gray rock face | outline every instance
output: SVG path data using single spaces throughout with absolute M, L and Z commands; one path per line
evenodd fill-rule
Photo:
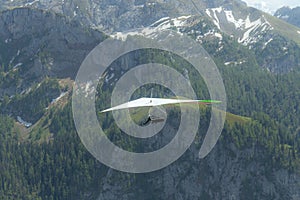
M 20 79 L 18 84 L 9 84 L 13 88 L 8 92 L 15 92 L 24 90 L 32 82 L 36 82 L 43 79 L 45 76 L 65 78 L 66 77 L 74 77 L 81 63 L 87 54 L 98 44 L 104 39 L 104 35 L 97 31 L 93 30 L 88 27 L 83 27 L 79 22 L 71 21 L 52 13 L 40 10 L 34 10 L 27 8 L 19 8 L 1 13 L 0 18 L 0 62 L 4 67 L 4 72 L 14 74 Z
M 258 63 L 262 67 L 274 73 L 286 73 L 300 67 L 298 63 L 299 48 L 292 44 L 294 42 L 300 44 L 299 34 L 296 29 L 288 32 L 278 29 L 282 28 L 287 30 L 291 27 L 286 27 L 273 19 L 269 16 L 253 8 L 248 8 L 244 2 L 237 0 L 158 0 L 97 0 L 65 0 L 61 1 L 55 0 L 50 1 L 48 0 L 17 0 L 12 1 L 5 1 L 0 5 L 0 9 L 4 10 L 8 8 L 19 7 L 28 7 L 46 10 L 50 10 L 65 16 L 69 19 L 77 21 L 88 26 L 91 26 L 108 34 L 116 32 L 122 32 L 150 26 L 155 22 L 165 17 L 175 18 L 180 16 L 195 15 L 207 18 L 215 25 L 214 29 L 220 31 L 229 36 L 234 36 L 235 40 L 251 49 L 258 56 L 265 54 L 269 54 Z M 292 18 L 297 19 L 297 9 L 290 13 L 288 8 L 285 8 L 277 14 L 284 18 L 286 12 L 289 12 Z M 276 51 L 272 51 L 273 47 L 272 43 L 283 48 Z
M 300 7 L 292 8 L 287 7 L 283 7 L 281 8 L 275 12 L 274 16 L 278 17 L 278 18 L 283 20 L 287 22 L 296 26 L 300 27 Z
M 177 161 L 175 163 L 160 171 L 142 175 L 143 174 L 132 175 L 119 172 L 113 170 L 109 170 L 106 177 L 103 179 L 98 200 L 107 199 L 113 200 L 119 198 L 126 199 L 173 199 L 177 200 L 190 199 L 223 199 L 228 200 L 249 199 L 258 199 L 262 200 L 277 199 L 275 200 L 286 199 L 295 200 L 300 198 L 299 192 L 300 182 L 300 176 L 295 174 L 289 174 L 287 170 L 268 169 L 267 165 L 264 162 L 265 157 L 263 151 L 257 148 L 245 149 L 241 152 L 232 144 L 224 144 L 224 141 L 220 141 L 213 151 L 203 160 L 197 159 L 197 151 L 195 145 Z M 112 181 L 113 180 L 118 180 L 118 182 Z
M 87 0 L 74 0 L 56 1 L 40 0 L 38 1 L 32 1 L 33 3 L 29 4 L 24 1 L 6 1 L 2 7 L 5 8 L 16 6 L 27 6 L 44 9 L 49 9 L 53 11 L 64 15 L 71 19 L 75 19 L 92 25 L 98 27 L 107 32 L 116 31 L 121 31 L 149 25 L 160 18 L 172 15 L 178 15 L 178 8 L 169 7 L 166 0 L 155 1 L 143 0 L 103 0 L 99 1 Z
M 181 1 L 183 0 L 65 0 L 61 1 L 57 0 L 21 0 L 7 1 L 3 0 L 1 9 L 4 10 L 8 8 L 19 7 L 30 7 L 53 11 L 64 15 L 71 19 L 75 19 L 99 28 L 107 33 L 122 31 L 148 26 L 158 20 L 164 17 L 176 17 L 184 15 L 199 14 L 205 15 L 204 8 L 211 7 L 217 7 L 225 3 L 230 4 L 233 0 L 192 0 L 194 1 L 187 0 Z M 238 0 L 239 4 L 245 4 Z

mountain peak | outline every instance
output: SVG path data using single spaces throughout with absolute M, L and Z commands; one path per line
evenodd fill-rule
M 275 12 L 274 16 L 296 26 L 300 27 L 300 7 L 291 8 L 286 6 L 279 9 Z

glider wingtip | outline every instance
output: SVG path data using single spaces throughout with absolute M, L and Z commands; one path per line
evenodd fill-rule
M 222 103 L 222 101 L 216 100 L 200 100 L 201 103 L 213 104 L 217 104 Z

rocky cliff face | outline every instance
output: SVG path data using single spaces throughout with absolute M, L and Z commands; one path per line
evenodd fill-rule
M 240 150 L 239 151 L 233 143 L 228 144 L 221 140 L 210 154 L 203 160 L 197 159 L 197 151 L 194 146 L 177 161 L 170 166 L 157 172 L 141 175 L 142 174 L 132 175 L 119 172 L 109 169 L 101 184 L 99 200 L 105 199 L 112 200 L 120 198 L 125 200 L 134 199 L 143 199 L 147 200 L 154 199 L 180 200 L 185 199 L 213 199 L 236 200 L 241 199 L 245 200 L 258 199 L 274 199 L 278 200 L 283 199 L 296 200 L 300 198 L 299 188 L 300 186 L 300 176 L 281 169 L 269 168 L 265 161 L 268 160 L 263 149 L 256 147 Z M 112 180 L 118 180 L 117 182 Z
M 99 1 L 89 0 L 68 0 L 58 1 L 36 0 L 15 0 L 13 1 L 4 1 L 1 8 L 4 10 L 8 8 L 21 7 L 30 7 L 53 11 L 64 15 L 71 19 L 75 19 L 99 28 L 107 33 L 122 31 L 148 26 L 158 20 L 164 17 L 179 17 L 183 15 L 206 15 L 205 10 L 209 8 L 218 8 L 222 6 L 230 10 L 234 7 L 246 9 L 246 4 L 239 0 L 195 0 L 191 1 L 187 0 L 182 1 L 180 0 L 123 0 L 103 0 Z
M 253 8 L 249 8 L 242 1 L 232 0 L 195 0 L 191 1 L 167 0 L 113 0 L 115 1 L 107 0 L 96 1 L 90 0 L 70 0 L 58 1 L 36 0 L 29 1 L 19 0 L 3 2 L 2 9 L 17 7 L 29 7 L 49 10 L 63 15 L 70 19 L 78 21 L 83 24 L 99 29 L 109 35 L 119 32 L 123 32 L 134 31 L 138 28 L 143 28 L 151 26 L 156 22 L 168 18 L 178 18 L 184 16 L 196 16 L 209 19 L 215 26 L 209 31 L 223 33 L 228 36 L 234 38 L 237 42 L 242 44 L 253 50 L 257 56 L 264 54 L 269 54 L 258 63 L 264 68 L 275 73 L 286 73 L 300 67 L 298 63 L 300 39 L 300 29 L 290 26 L 286 23 Z M 273 44 L 283 47 L 277 51 L 273 51 Z
M 283 7 L 281 8 L 275 12 L 274 16 L 278 17 L 278 18 L 283 20 L 287 22 L 296 26 L 300 27 L 300 7 L 292 8 L 287 7 Z
M 120 31 L 146 26 L 163 17 L 181 15 L 183 12 L 191 9 L 191 5 L 187 6 L 190 7 L 186 10 L 184 4 L 179 1 L 175 1 L 176 4 L 170 5 L 168 0 L 151 1 L 147 0 L 103 0 L 99 1 L 87 0 L 71 0 L 57 1 L 37 0 L 29 2 L 21 0 L 22 1 L 5 1 L 2 6 L 3 9 L 14 7 L 31 7 L 43 9 L 49 9 L 53 11 L 64 15 L 71 19 L 75 19 L 99 28 L 105 32 Z
M 8 84 L 8 87 L 2 88 L 1 95 L 13 95 L 29 88 L 30 84 L 39 82 L 45 77 L 74 77 L 81 63 L 87 54 L 106 37 L 101 33 L 90 28 L 82 26 L 79 22 L 74 21 L 70 21 L 61 16 L 46 11 L 38 10 L 34 10 L 27 8 L 20 8 L 2 12 L 0 16 L 0 61 L 4 73 L 14 76 L 14 83 Z

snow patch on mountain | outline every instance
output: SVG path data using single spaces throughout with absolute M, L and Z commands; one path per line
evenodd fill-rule
M 243 37 L 238 39 L 238 42 L 241 43 L 245 44 L 249 44 L 254 38 L 250 37 L 250 33 L 253 31 L 257 30 L 263 23 L 261 19 L 260 18 L 252 22 L 251 23 L 250 19 L 248 15 L 245 21 L 244 28 L 244 30 L 246 30 L 244 33 Z
M 23 63 L 19 63 L 17 64 L 12 68 L 15 69 L 23 65 Z
M 191 36 L 194 37 L 197 42 L 202 43 L 205 39 L 209 38 L 218 39 L 219 41 L 219 47 L 218 51 L 221 51 L 223 48 L 222 44 L 223 36 L 221 32 L 217 29 L 210 29 L 205 31 L 201 30 L 193 29 L 188 28 L 191 27 L 200 22 L 197 17 L 189 15 L 190 16 L 182 16 L 175 18 L 164 17 L 155 22 L 148 27 L 137 29 L 131 30 L 133 31 L 123 32 L 117 32 L 111 35 L 111 37 L 117 39 L 125 41 L 129 36 L 141 36 L 154 39 L 157 38 L 157 32 L 169 29 L 167 30 L 173 30 L 179 34 L 180 35 L 186 34 Z M 216 12 L 220 11 L 220 9 L 216 9 Z
M 229 22 L 234 24 L 236 29 L 242 29 L 245 23 L 246 22 L 242 19 L 240 19 L 236 20 L 233 15 L 232 11 L 228 11 L 224 10 L 228 23 Z
M 218 19 L 217 13 L 221 13 L 223 10 L 223 8 L 221 7 L 217 7 L 219 8 L 206 9 L 206 12 L 208 16 L 212 19 L 213 19 L 213 23 L 221 30 L 219 18 Z M 211 13 L 212 11 L 212 15 Z
M 68 94 L 68 92 L 64 92 L 60 94 L 57 98 L 53 99 L 52 98 L 51 104 L 53 104 L 57 102 L 61 99 Z
M 266 20 L 264 16 L 261 17 L 254 21 L 252 21 L 250 20 L 250 16 L 248 15 L 245 21 L 244 29 L 245 31 L 242 38 L 239 38 L 238 41 L 239 42 L 245 45 L 248 45 L 253 43 L 258 42 L 259 39 L 261 39 L 261 34 L 269 30 L 273 30 L 273 28 L 270 23 Z
M 125 32 L 117 32 L 111 35 L 111 37 L 118 39 L 125 40 L 129 36 L 137 36 L 135 35 L 146 36 L 152 38 L 154 38 L 156 34 L 155 33 L 162 30 L 171 29 L 176 29 L 177 33 L 182 34 L 182 33 L 181 29 L 189 25 L 188 20 L 193 16 L 190 15 L 186 16 L 182 16 L 175 18 L 164 17 L 155 22 L 148 27 L 137 29 L 131 31 Z
M 220 39 L 221 41 L 223 38 L 222 34 L 218 33 L 216 33 L 215 31 L 214 36 Z
M 280 18 L 284 19 L 288 19 L 290 17 L 287 15 L 283 15 L 285 16 L 280 16 Z
M 17 116 L 17 121 L 21 124 L 27 128 L 31 127 L 32 125 L 32 123 L 28 122 L 27 122 L 24 120 L 19 116 Z
M 246 63 L 246 60 L 242 60 L 240 61 L 235 61 L 225 62 L 224 64 L 225 66 L 232 65 L 236 65 L 234 66 L 239 65 Z
M 244 45 L 248 45 L 257 42 L 260 38 L 262 33 L 269 30 L 272 30 L 273 28 L 263 15 L 260 17 L 255 19 L 249 14 L 243 18 L 244 17 L 238 17 L 234 16 L 234 11 L 226 9 L 222 7 L 220 7 L 216 8 L 206 9 L 206 14 L 212 19 L 214 23 L 217 27 L 220 30 L 228 33 L 228 29 L 229 25 L 233 24 L 235 29 L 235 31 L 233 30 L 231 34 L 235 35 L 237 39 L 238 42 L 243 44 Z
M 270 39 L 264 44 L 263 49 L 265 49 L 269 43 L 273 41 L 273 38 Z
M 39 0 L 34 0 L 34 1 L 26 3 L 25 6 L 26 7 L 32 6 L 34 4 L 39 2 Z
M 158 26 L 158 25 L 167 21 L 170 20 L 170 17 L 165 17 L 163 18 L 162 18 L 152 24 L 151 26 L 156 27 L 154 26 Z

